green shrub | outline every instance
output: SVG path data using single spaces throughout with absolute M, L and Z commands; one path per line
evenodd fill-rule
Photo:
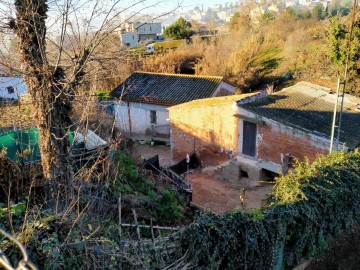
M 110 92 L 108 91 L 100 90 L 95 93 L 95 95 L 99 98 L 100 102 L 101 100 L 105 100 L 110 99 Z
M 177 222 L 182 216 L 181 210 L 179 206 L 178 207 L 178 202 L 172 191 L 166 190 L 156 199 L 156 203 L 155 214 L 157 218 L 158 219 L 164 221 L 168 224 L 173 224 Z

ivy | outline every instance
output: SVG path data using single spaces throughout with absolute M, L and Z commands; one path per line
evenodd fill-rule
M 357 225 L 360 219 L 360 152 L 356 151 L 352 153 L 335 153 L 330 156 L 319 156 L 313 164 L 307 162 L 299 164 L 296 169 L 298 173 L 279 177 L 271 195 L 268 205 L 260 210 L 249 213 L 233 212 L 220 216 L 209 213 L 200 213 L 194 222 L 181 233 L 181 241 L 183 252 L 187 251 L 189 255 L 187 259 L 196 265 L 198 269 L 290 269 L 300 263 L 303 258 L 311 258 L 324 251 L 329 247 L 329 241 Z

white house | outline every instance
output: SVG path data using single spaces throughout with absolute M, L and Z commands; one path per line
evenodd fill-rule
M 0 75 L 0 98 L 11 99 L 17 100 L 19 97 L 27 92 L 27 89 L 22 77 L 16 77 L 12 76 Z
M 158 40 L 162 32 L 162 28 L 161 23 L 155 22 L 136 22 L 132 23 L 126 23 L 122 25 L 120 32 L 121 43 L 128 47 L 136 47 L 139 42 L 147 40 Z
M 114 105 L 113 113 L 115 116 L 117 127 L 124 132 L 137 134 L 158 135 L 170 136 L 170 126 L 168 120 L 169 116 L 168 107 L 194 100 L 218 96 L 222 96 L 233 95 L 237 87 L 225 81 L 223 77 L 215 76 L 201 76 L 177 74 L 149 73 L 150 72 L 135 72 L 124 82 L 112 91 L 111 95 L 114 100 L 112 107 Z

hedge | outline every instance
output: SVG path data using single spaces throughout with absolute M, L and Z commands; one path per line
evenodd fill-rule
M 199 269 L 290 269 L 300 263 L 302 259 L 313 257 L 327 249 L 331 240 L 343 233 L 351 230 L 359 224 L 360 212 L 360 151 L 349 153 L 335 153 L 330 156 L 319 156 L 314 163 L 305 162 L 297 165 L 296 172 L 278 178 L 267 205 L 260 210 L 249 213 L 234 212 L 225 214 L 221 216 L 210 213 L 200 213 L 194 222 L 184 229 L 181 235 L 182 252 L 188 254 L 186 259 Z

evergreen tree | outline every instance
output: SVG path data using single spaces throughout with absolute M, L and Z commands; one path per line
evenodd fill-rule
M 317 6 L 316 4 L 312 10 L 312 17 L 319 21 L 320 20 L 324 19 L 325 17 L 325 10 L 323 5 L 321 4 L 317 4 Z
M 330 26 L 328 30 L 328 40 L 330 47 L 330 59 L 340 72 L 344 67 L 348 50 L 349 42 L 349 34 L 350 25 L 346 21 L 342 22 L 340 17 L 336 16 L 330 19 Z M 348 67 L 349 71 L 349 75 L 348 80 L 351 83 L 352 80 L 358 78 L 360 75 L 360 18 L 357 18 L 354 23 L 353 29 L 352 40 L 350 46 Z
M 181 17 L 179 17 L 179 19 L 173 24 L 166 28 L 165 27 L 164 33 L 165 37 L 170 38 L 177 39 L 181 39 L 190 38 L 194 33 L 195 32 L 191 29 L 191 25 L 190 22 L 187 21 Z

